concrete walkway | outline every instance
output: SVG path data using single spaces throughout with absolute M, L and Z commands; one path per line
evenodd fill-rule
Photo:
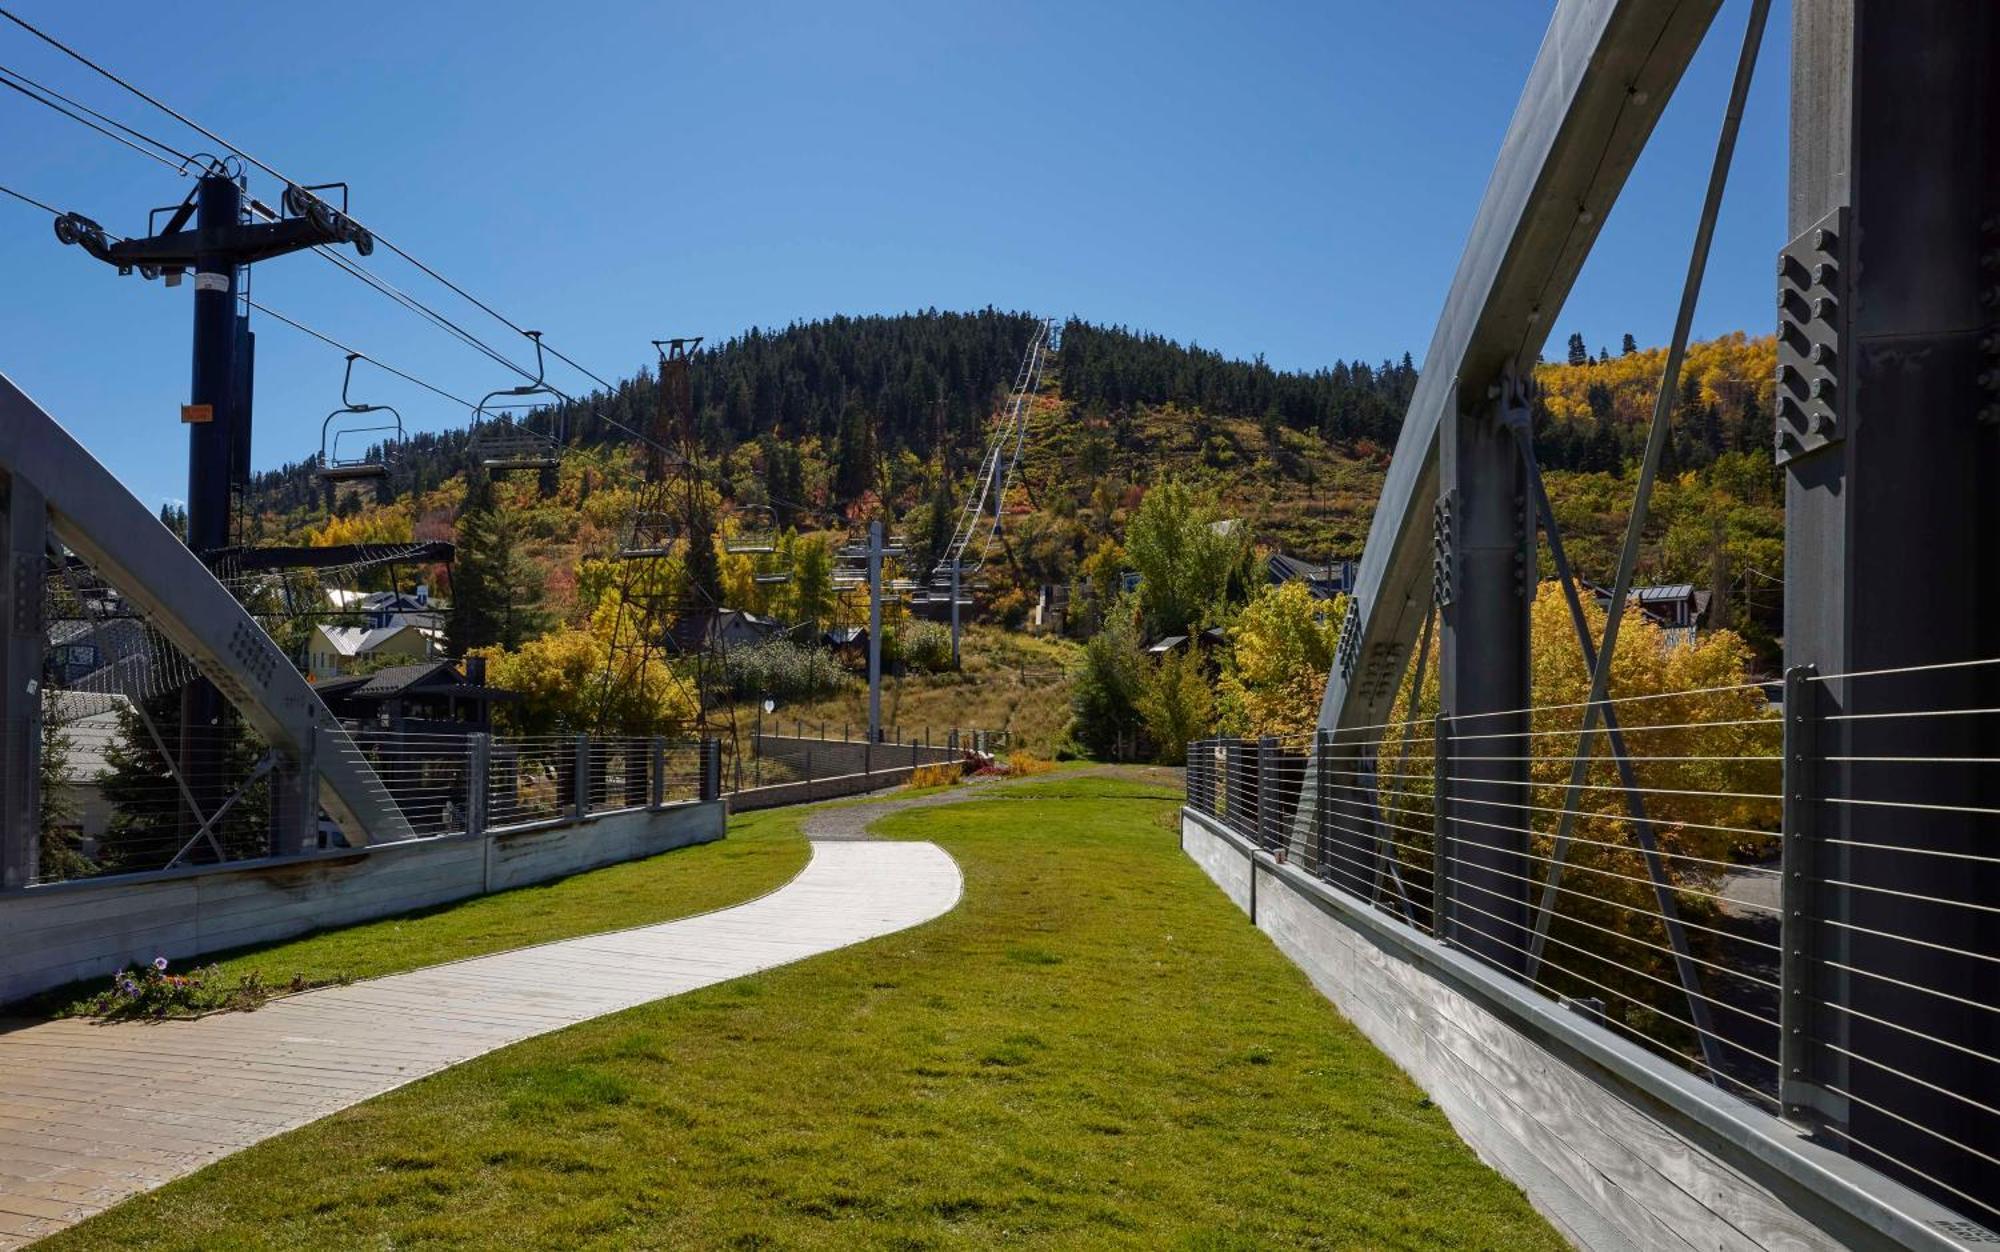
M 279 1000 L 252 1014 L 220 1014 L 197 1021 L 101 1025 L 65 1020 L 0 1033 L 0 1249 L 18 1247 L 240 1149 L 458 1063 L 538 1034 L 921 924 L 954 908 L 963 887 L 957 865 L 929 842 L 814 842 L 811 861 L 791 883 L 750 903 L 678 921 L 511 951 Z M 852 809 L 873 820 L 894 801 Z

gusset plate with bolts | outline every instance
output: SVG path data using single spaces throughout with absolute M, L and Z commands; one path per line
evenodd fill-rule
M 1850 310 L 1847 209 L 1838 208 L 1786 245 L 1779 256 L 1775 453 L 1778 466 L 1843 441 L 1853 414 L 1843 330 Z

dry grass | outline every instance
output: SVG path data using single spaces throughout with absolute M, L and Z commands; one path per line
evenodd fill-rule
M 963 672 L 884 678 L 882 701 L 884 728 L 921 740 L 927 727 L 934 743 L 942 743 L 951 728 L 1008 732 L 1008 747 L 1052 755 L 1069 721 L 1070 675 L 1082 648 L 1071 640 L 1004 631 L 994 626 L 968 627 L 962 642 Z M 835 697 L 779 708 L 774 729 L 790 734 L 798 719 L 814 734 L 823 721 L 830 735 L 838 735 L 844 725 L 858 739 L 868 719 L 866 683 L 858 682 Z M 756 718 L 750 705 L 738 709 L 737 724 L 746 731 Z
M 1055 761 L 1028 751 L 1014 751 L 1007 758 L 1008 773 L 1013 776 L 1024 777 L 1052 772 L 1056 767 Z
M 911 788 L 931 788 L 951 786 L 962 779 L 964 768 L 960 762 L 947 762 L 919 766 L 914 769 L 906 785 Z

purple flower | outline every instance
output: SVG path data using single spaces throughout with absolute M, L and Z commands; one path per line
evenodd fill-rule
M 168 960 L 163 956 L 156 956 L 153 962 L 153 966 L 155 970 L 163 972 L 168 968 Z

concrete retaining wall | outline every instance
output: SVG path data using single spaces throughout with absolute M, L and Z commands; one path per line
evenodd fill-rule
M 1866 1204 L 1829 1199 L 1847 1162 L 1790 1137 L 1782 1125 L 1593 1024 L 1563 1022 L 1559 1030 L 1528 1030 L 1495 1007 L 1507 992 L 1481 988 L 1482 973 L 1466 961 L 1422 936 L 1390 943 L 1363 905 L 1251 848 L 1238 837 L 1184 809 L 1181 846 L 1345 1015 L 1428 1093 L 1480 1157 L 1521 1187 L 1534 1205 L 1578 1248 L 1671 1250 L 1907 1246 L 1855 1214 Z M 1542 1020 L 1564 1012 L 1550 1004 Z
M 207 954 L 430 907 L 724 837 L 726 813 L 722 802 L 689 803 L 601 814 L 584 821 L 476 836 L 451 836 L 343 853 L 48 885 L 0 893 L 0 1004 L 80 979 L 108 976 L 123 965 L 163 955 L 178 963 Z
M 899 786 L 909 781 L 915 768 L 905 767 L 878 770 L 870 774 L 859 773 L 748 788 L 728 795 L 729 810 L 734 813 L 841 798 Z
M 803 774 L 809 772 L 815 776 L 837 776 L 872 772 L 879 775 L 896 768 L 907 769 L 916 765 L 962 760 L 963 751 L 946 747 L 885 743 L 870 745 L 864 741 L 833 740 L 765 734 L 756 738 L 756 751 L 761 757 Z

